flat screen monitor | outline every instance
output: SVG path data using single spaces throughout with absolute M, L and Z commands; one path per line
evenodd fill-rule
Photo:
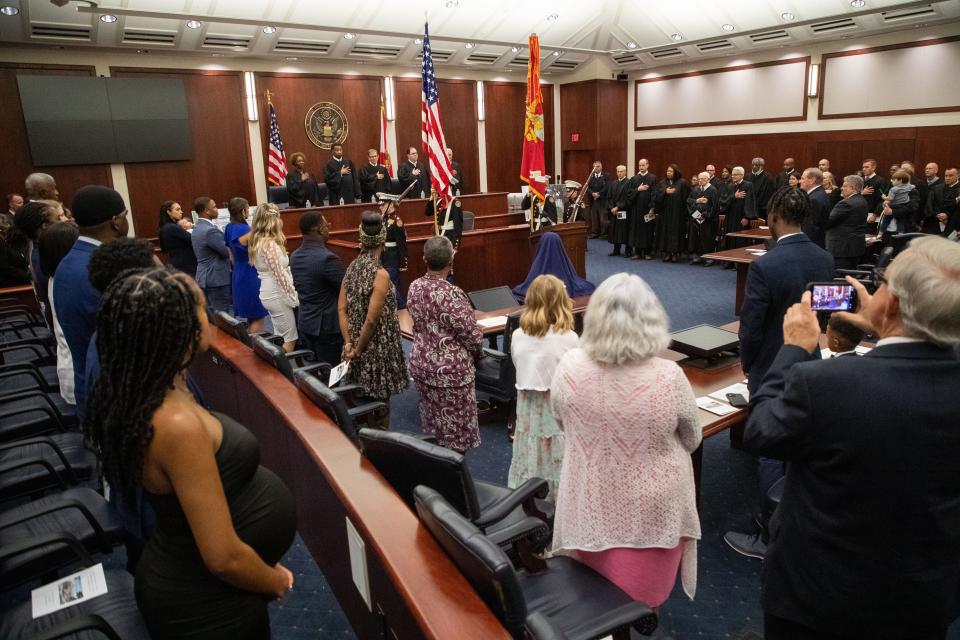
M 493 311 L 517 306 L 517 301 L 509 287 L 505 286 L 491 288 L 472 292 L 468 294 L 474 308 L 479 311 Z
M 672 341 L 670 349 L 695 357 L 714 357 L 723 352 L 738 348 L 739 344 L 738 334 L 710 325 L 701 325 L 671 334 Z

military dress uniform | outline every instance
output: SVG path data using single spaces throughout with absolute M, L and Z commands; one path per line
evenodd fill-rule
M 406 296 L 400 281 L 400 272 L 408 268 L 408 260 L 406 240 L 406 233 L 402 221 L 395 211 L 383 215 L 386 228 L 386 238 L 383 252 L 381 258 L 381 264 L 388 273 L 396 291 L 398 309 L 406 308 Z M 395 194 L 380 192 L 376 194 L 376 201 L 381 204 L 391 202 L 396 203 L 399 197 Z

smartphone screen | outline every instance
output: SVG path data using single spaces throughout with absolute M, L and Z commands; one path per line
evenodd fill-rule
M 848 284 L 816 284 L 812 286 L 811 297 L 811 309 L 814 311 L 854 311 L 855 297 L 853 286 Z

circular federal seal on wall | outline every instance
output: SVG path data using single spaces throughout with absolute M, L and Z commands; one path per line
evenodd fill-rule
M 340 107 L 330 102 L 319 102 L 310 107 L 305 118 L 305 127 L 307 135 L 313 144 L 323 149 L 331 149 L 334 144 L 343 144 L 348 134 L 348 121 L 346 115 Z

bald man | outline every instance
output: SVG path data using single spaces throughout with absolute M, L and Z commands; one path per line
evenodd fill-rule
M 818 169 L 822 172 L 830 172 L 830 161 L 826 158 L 819 160 L 818 165 Z
M 801 174 L 795 168 L 795 161 L 793 157 L 788 157 L 783 162 L 783 170 L 777 176 L 775 183 L 775 190 L 789 185 L 789 178 L 794 175 L 798 180 Z

